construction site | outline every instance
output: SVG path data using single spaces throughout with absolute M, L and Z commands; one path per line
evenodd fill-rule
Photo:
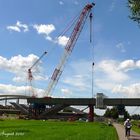
M 33 84 L 34 76 L 32 72 L 45 55 L 49 53 L 46 51 L 28 68 L 27 73 L 28 77 L 29 89 L 30 94 L 26 95 L 8 95 L 10 94 L 4 95 L 0 95 L 0 101 L 3 101 L 3 105 L 0 106 L 0 113 L 1 115 L 10 114 L 15 114 L 19 115 L 19 118 L 30 119 L 50 119 L 75 120 L 82 119 L 87 120 L 90 122 L 94 122 L 94 108 L 102 109 L 106 109 L 107 106 L 118 106 L 116 105 L 123 106 L 138 106 L 140 105 L 139 98 L 132 98 L 128 99 L 122 98 L 107 98 L 102 92 L 100 93 L 96 93 L 96 97 L 93 97 L 93 78 L 94 62 L 92 62 L 92 75 L 91 73 L 92 81 L 92 85 L 91 98 L 56 98 L 52 97 L 54 89 L 59 81 L 60 77 L 64 70 L 64 68 L 71 54 L 72 53 L 77 41 L 87 20 L 89 20 L 90 25 L 89 34 L 89 41 L 92 45 L 93 19 L 92 20 L 93 16 L 92 10 L 93 11 L 95 4 L 93 3 L 89 3 L 91 4 L 86 4 L 80 13 L 76 18 L 72 20 L 71 25 L 70 25 L 63 31 L 61 35 L 68 31 L 71 26 L 74 25 L 74 27 L 64 49 L 63 53 L 60 59 L 58 64 L 54 70 L 54 71 L 50 79 L 46 90 L 43 97 L 37 97 L 37 93 L 34 89 Z M 78 109 L 74 107 L 77 106 L 85 106 L 84 109 Z M 25 104 L 20 104 L 20 100 L 24 101 Z
M 68 99 L 68 103 L 64 98 L 64 103 L 60 101 L 58 101 L 62 99 L 55 99 L 51 96 L 54 89 L 57 84 L 67 62 L 75 46 L 76 42 L 78 39 L 86 21 L 86 20 L 90 20 L 90 41 L 92 44 L 92 8 L 94 8 L 95 4 L 91 3 L 92 4 L 88 4 L 84 7 L 79 15 L 71 24 L 74 24 L 74 28 L 64 49 L 64 51 L 59 62 L 54 71 L 50 79 L 47 89 L 44 94 L 44 98 L 40 98 L 36 97 L 37 93 L 35 93 L 34 88 L 32 84 L 33 79 L 34 81 L 34 76 L 32 73 L 32 71 L 37 64 L 38 66 L 38 64 L 45 55 L 47 55 L 47 54 L 46 50 L 39 58 L 28 70 L 28 78 L 30 89 L 30 95 L 32 96 L 12 95 L 1 95 L 0 100 L 5 102 L 3 107 L 3 105 L 0 106 L 0 114 L 17 114 L 20 116 L 25 116 L 22 118 L 33 119 L 61 119 L 68 120 L 68 119 L 72 120 L 76 120 L 80 118 L 84 118 L 85 119 L 89 118 L 89 121 L 93 121 L 93 110 L 94 99 L 86 99 L 89 100 L 86 104 L 88 107 L 82 110 L 71 107 L 71 105 L 83 105 L 83 103 L 78 99 L 81 103 L 77 103 L 77 101 L 73 101 L 76 99 Z M 50 103 L 45 103 L 41 101 L 37 103 L 32 100 L 41 99 L 49 102 Z M 88 114 L 83 111 L 89 107 L 90 109 L 90 113 Z M 26 104 L 20 104 L 21 99 L 28 103 Z M 63 33 L 67 31 L 69 27 L 67 27 Z M 12 100 L 16 100 L 16 102 L 12 102 Z M 52 102 L 52 100 L 55 100 L 55 103 Z M 88 103 L 88 102 L 93 102 L 92 104 Z M 94 61 L 92 65 L 94 66 Z M 9 104 L 11 105 L 6 105 Z
M 120 7 L 125 4 L 114 0 L 105 3 L 98 1 L 95 3 L 87 0 L 83 2 L 78 0 L 68 1 L 63 0 L 55 2 L 42 0 L 42 4 L 38 1 L 24 2 L 9 2 L 9 11 L 4 12 L 7 1 L 2 3 L 0 19 L 4 19 L 0 25 L 0 35 L 4 38 L 0 41 L 3 46 L 2 52 L 4 55 L 0 57 L 0 69 L 1 73 L 0 80 L 0 123 L 2 127 L 0 127 L 0 139 L 5 140 L 16 139 L 14 140 L 23 139 L 25 135 L 28 139 L 43 139 L 57 140 L 64 139 L 71 140 L 75 139 L 80 140 L 89 140 L 93 139 L 102 140 L 140 140 L 140 117 L 139 113 L 140 101 L 140 83 L 138 78 L 140 66 L 139 53 L 139 47 L 133 47 L 138 45 L 139 40 L 135 37 L 140 34 L 129 21 L 125 14 L 128 14 L 128 8 L 130 12 L 129 18 L 135 22 L 140 23 L 139 13 L 136 12 L 140 6 L 139 1 L 127 1 L 127 8 Z M 125 125 L 129 122 L 129 128 Z M 7 49 L 9 45 L 13 47 Z M 16 23 L 12 22 L 16 19 Z M 135 32 L 131 29 L 132 26 Z M 97 4 L 99 5 L 96 9 Z

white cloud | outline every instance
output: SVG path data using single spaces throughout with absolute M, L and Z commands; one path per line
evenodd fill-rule
M 115 46 L 119 49 L 121 49 L 119 50 L 123 53 L 126 52 L 125 48 L 123 43 L 119 43 Z
M 105 76 L 109 78 L 107 79 L 113 80 L 115 82 L 121 82 L 125 81 L 129 79 L 129 76 L 125 73 L 118 69 L 118 67 L 119 63 L 117 61 L 111 60 L 104 60 L 100 62 L 97 67 L 98 70 L 103 72 L 107 75 Z
M 119 66 L 119 69 L 122 70 L 128 71 L 129 70 L 136 68 L 136 64 L 135 64 L 134 60 L 126 60 L 122 62 L 121 62 Z
M 24 75 L 22 78 L 21 76 L 16 76 L 12 79 L 14 82 L 25 82 L 25 74 Z M 23 78 L 24 77 L 24 78 Z
M 127 71 L 136 69 L 140 69 L 140 60 L 135 61 L 131 59 L 127 60 L 125 60 L 121 62 L 120 63 L 118 67 L 119 70 L 122 70 L 127 72 Z
M 39 24 L 41 25 L 36 24 L 32 26 L 34 27 L 32 28 L 36 29 L 37 33 L 40 34 L 44 34 L 46 39 L 46 40 L 50 41 L 61 46 L 65 46 L 67 43 L 69 39 L 68 37 L 64 36 L 60 36 L 56 38 L 52 38 L 50 35 L 50 33 L 51 33 L 55 30 L 55 26 L 52 24 Z
M 61 5 L 64 5 L 64 2 L 63 1 L 59 1 L 60 6 Z
M 27 71 L 30 67 L 39 57 L 33 54 L 31 54 L 26 57 L 24 57 L 20 55 L 11 57 L 8 61 L 8 59 L 1 56 L 0 57 L 0 69 L 2 69 L 10 72 L 17 73 L 20 71 L 20 72 L 25 71 Z
M 20 55 L 11 57 L 10 59 L 5 58 L 1 56 L 0 57 L 0 69 L 10 72 L 15 74 L 15 78 L 14 76 L 13 81 L 20 82 L 22 82 L 26 80 L 27 78 L 27 74 L 28 70 L 39 57 L 33 54 L 31 54 L 29 55 L 25 57 L 24 57 Z M 40 67 L 41 62 L 41 60 L 36 67 L 35 66 L 32 70 L 33 73 L 36 73 L 36 75 L 33 75 L 35 80 L 46 80 L 49 78 L 41 76 L 40 74 L 40 70 L 41 66 Z
M 124 86 L 120 84 L 121 85 L 117 85 L 113 88 L 112 92 L 115 93 L 119 93 L 124 94 L 125 97 L 130 97 L 135 98 L 140 97 L 140 83 L 134 83 L 136 84 L 132 84 L 128 86 Z
M 69 89 L 63 88 L 62 87 L 61 92 L 65 94 L 70 94 L 71 92 Z
M 136 67 L 139 68 L 140 68 L 140 60 L 136 61 Z
M 67 84 L 69 86 L 73 89 L 72 91 L 80 92 L 81 90 L 81 92 L 84 91 L 90 91 L 91 89 L 91 65 L 92 63 L 88 61 L 84 60 L 79 60 L 74 62 L 71 63 L 71 65 L 70 63 L 68 68 L 70 71 L 70 73 L 66 75 L 64 79 L 63 78 L 63 83 Z
M 27 78 L 28 77 L 27 72 L 23 73 L 21 74 L 23 75 L 17 74 L 12 80 L 15 82 L 25 82 L 25 81 Z M 36 74 L 33 74 L 33 77 L 35 81 L 47 81 L 48 80 L 48 76 L 43 76 L 38 74 L 40 73 Z
M 119 84 L 123 84 L 123 83 L 128 81 L 130 78 L 130 77 L 126 72 L 124 69 L 120 69 L 120 64 L 122 68 L 123 67 L 122 62 L 117 61 L 113 60 L 103 60 L 97 64 L 95 68 L 95 87 L 96 85 L 97 89 L 99 89 L 103 91 L 111 92 L 114 88 L 115 86 Z
M 11 31 L 21 32 L 20 28 L 16 26 L 7 26 L 7 29 Z
M 73 87 L 78 91 L 85 91 L 89 89 L 89 85 L 87 83 L 87 78 L 89 77 L 81 75 L 80 76 L 80 77 L 76 75 L 70 77 L 66 77 L 63 81 L 64 83 L 69 85 Z
M 57 44 L 61 46 L 65 46 L 66 44 L 69 39 L 68 37 L 64 36 L 60 36 L 56 38 L 53 39 L 50 35 L 52 32 L 56 30 L 54 25 L 52 24 L 34 24 L 32 27 L 36 30 L 38 34 L 42 34 L 45 35 L 46 40 L 50 41 Z M 22 32 L 22 31 L 25 32 L 29 31 L 29 29 L 27 24 L 23 24 L 19 21 L 18 20 L 16 24 L 11 26 L 7 26 L 7 29 L 11 31 Z M 59 2 L 62 4 L 62 1 Z
M 49 35 L 48 37 L 47 35 L 46 40 L 48 40 L 53 42 L 53 40 Z
M 117 84 L 112 82 L 112 81 L 105 79 L 95 79 L 95 83 L 98 88 L 105 90 L 112 90 L 115 86 Z
M 134 70 L 138 68 L 139 69 L 140 60 L 136 61 L 136 62 L 133 60 L 125 60 L 121 62 L 113 60 L 104 60 L 98 63 L 95 71 L 97 79 L 95 79 L 95 85 L 102 90 L 104 90 L 108 91 L 112 93 L 117 93 L 122 94 L 126 97 L 140 97 L 140 83 L 136 83 L 129 85 L 128 84 L 129 79 L 131 78 L 131 81 L 133 81 L 131 77 L 131 75 L 129 75 L 128 70 Z
M 17 87 L 10 84 L 11 85 L 0 84 L 0 93 L 11 94 L 20 94 L 18 95 L 25 93 L 25 87 L 23 86 Z
M 29 31 L 28 25 L 24 24 L 23 25 L 20 21 L 16 21 L 18 22 L 14 25 L 7 26 L 7 29 L 11 31 L 21 32 L 21 31 L 25 32 Z
M 19 21 L 17 21 L 16 26 L 22 29 L 23 29 L 24 33 L 25 32 L 29 31 L 28 26 L 25 24 L 23 24 Z
M 65 46 L 67 43 L 69 39 L 68 37 L 64 36 L 60 36 L 56 39 L 56 43 L 57 43 L 62 46 Z
M 32 26 L 34 27 L 32 28 L 36 29 L 37 33 L 40 34 L 44 34 L 48 36 L 49 34 L 55 30 L 55 26 L 52 24 L 39 24 L 41 25 L 36 24 Z
M 140 62 L 139 60 L 134 63 L 134 61 L 129 60 L 125 60 L 121 62 L 120 61 L 112 60 L 103 60 L 98 63 L 96 63 L 94 70 L 94 94 L 96 94 L 98 92 L 107 92 L 108 94 L 108 96 L 114 96 L 115 91 L 122 91 L 126 93 L 127 93 L 129 89 L 131 91 L 137 95 L 137 96 L 139 95 L 135 93 L 139 93 L 138 85 L 134 84 L 129 87 L 128 85 L 130 78 L 132 83 L 133 79 L 131 76 L 131 73 L 128 73 L 128 70 L 135 68 L 140 68 L 139 66 Z M 87 92 L 85 93 L 90 93 L 91 91 L 91 79 L 92 81 L 91 68 L 92 62 L 84 60 L 80 60 L 73 62 L 68 65 L 68 71 L 62 80 L 63 83 L 67 85 L 72 92 L 73 93 L 78 93 L 76 94 Z M 116 85 L 124 85 L 123 88 L 121 88 Z M 131 95 L 130 93 L 129 97 Z
M 30 87 L 28 86 L 16 86 L 9 84 L 10 85 L 0 84 L 0 94 L 4 94 L 15 95 L 19 94 L 17 95 L 25 95 L 32 96 L 29 90 L 30 90 Z M 42 89 L 35 88 L 35 93 L 38 97 L 42 97 L 44 93 L 44 90 Z
M 48 36 L 46 36 L 46 40 L 48 40 L 52 42 L 61 46 L 66 46 L 67 42 L 68 42 L 69 38 L 65 36 L 60 36 L 57 38 L 53 39 L 52 37 Z

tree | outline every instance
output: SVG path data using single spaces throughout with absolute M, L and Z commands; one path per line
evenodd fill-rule
M 131 15 L 129 17 L 134 21 L 136 21 L 140 26 L 140 0 L 128 0 L 128 6 L 130 9 Z
M 124 120 L 127 120 L 125 119 L 130 118 L 130 116 L 128 112 L 128 111 L 125 110 L 124 115 Z
M 135 114 L 130 117 L 135 120 L 140 120 L 140 115 L 139 114 Z
M 110 118 L 116 119 L 120 116 L 118 115 L 124 115 L 124 119 L 131 117 L 130 116 L 128 112 L 128 110 L 127 112 L 125 108 L 122 107 L 124 106 L 114 106 L 114 107 L 110 109 L 108 107 L 104 115 L 105 117 Z M 123 110 L 123 114 L 122 112 Z
M 110 110 L 111 109 L 107 108 L 104 115 L 105 117 L 110 118 L 111 116 Z
M 104 115 L 106 117 L 116 119 L 118 118 L 118 111 L 116 107 L 114 107 L 110 109 L 108 107 Z

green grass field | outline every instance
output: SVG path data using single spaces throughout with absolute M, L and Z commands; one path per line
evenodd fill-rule
M 132 129 L 136 132 L 140 134 L 140 121 L 133 121 L 132 124 Z
M 0 121 L 0 140 L 118 140 L 117 135 L 115 128 L 111 126 L 107 126 L 106 124 L 100 123 L 96 123 L 76 122 L 51 122 L 47 121 L 31 120 L 3 120 L 5 121 Z

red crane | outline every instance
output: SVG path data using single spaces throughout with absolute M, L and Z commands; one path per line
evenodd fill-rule
M 37 64 L 44 56 L 45 54 L 46 56 L 47 52 L 44 52 L 34 63 L 28 70 L 28 78 L 30 86 L 31 94 L 32 92 L 32 97 L 35 97 L 36 96 L 34 92 L 34 90 L 32 84 L 33 77 L 32 72 L 32 70 Z
M 70 55 L 71 54 L 77 40 L 80 34 L 80 32 L 81 32 L 87 18 L 91 11 L 91 10 L 95 4 L 93 3 L 89 4 L 87 4 L 83 9 L 79 17 L 78 18 L 78 19 L 73 30 L 65 47 L 64 52 L 62 56 L 60 61 L 54 71 L 49 82 L 47 89 L 45 93 L 45 97 L 46 96 L 50 95 L 52 91 L 57 83 L 63 71 L 65 65 Z

